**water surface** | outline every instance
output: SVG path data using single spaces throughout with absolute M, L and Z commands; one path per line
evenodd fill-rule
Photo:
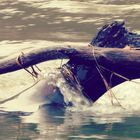
M 26 52 L 26 50 L 36 48 L 57 45 L 75 44 L 76 45 L 86 45 L 104 24 L 109 23 L 115 20 L 125 20 L 127 28 L 131 31 L 140 33 L 140 1 L 138 0 L 38 0 L 1 0 L 0 3 L 0 59 L 10 56 L 14 54 L 19 55 L 21 51 Z M 28 99 L 28 95 L 24 95 L 18 100 L 11 104 L 10 102 L 6 104 L 8 112 L 1 107 L 0 120 L 0 140 L 77 140 L 89 139 L 94 140 L 140 140 L 140 119 L 139 115 L 140 113 L 139 92 L 130 97 L 132 90 L 136 88 L 138 92 L 140 87 L 132 85 L 130 88 L 125 88 L 125 90 L 129 91 L 129 94 L 124 94 L 122 105 L 128 109 L 123 109 L 119 106 L 113 106 L 110 104 L 110 100 L 104 102 L 104 98 L 94 105 L 90 106 L 88 104 L 82 105 L 80 97 L 75 98 L 70 95 L 71 91 L 64 83 L 63 79 L 60 79 L 57 84 L 59 84 L 60 88 L 65 92 L 65 96 L 77 104 L 74 108 L 69 108 L 46 106 L 41 107 L 38 109 L 38 104 L 31 103 Z M 34 82 L 32 78 L 23 70 L 11 73 L 0 76 L 0 100 L 3 100 L 17 93 L 26 88 Z M 47 72 L 53 70 L 61 65 L 61 60 L 43 63 L 39 67 Z M 30 96 L 30 91 L 28 93 Z

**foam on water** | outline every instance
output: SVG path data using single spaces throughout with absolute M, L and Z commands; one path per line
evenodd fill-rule
M 65 90 L 67 90 L 65 96 L 69 96 L 67 98 L 74 102 L 74 106 L 67 109 L 70 111 L 77 112 L 85 112 L 85 114 L 89 114 L 94 116 L 93 118 L 96 123 L 117 122 L 122 122 L 124 118 L 129 116 L 134 115 L 139 116 L 140 112 L 140 79 L 134 79 L 136 80 L 128 81 L 127 81 L 113 88 L 109 91 L 107 92 L 94 103 L 92 104 L 88 102 L 87 101 L 83 96 L 79 96 L 77 93 L 73 94 L 72 95 L 68 87 L 66 88 L 65 86 Z
M 93 118 L 95 122 L 99 123 L 112 122 L 118 122 L 123 121 L 124 116 L 135 115 L 140 115 L 140 93 L 139 95 L 140 89 L 140 79 L 133 80 L 136 82 L 131 81 L 123 83 L 113 88 L 112 91 L 116 97 L 112 97 L 109 91 L 105 94 L 98 100 L 93 104 L 89 103 L 81 94 L 80 92 L 76 91 L 66 83 L 58 68 L 61 64 L 61 60 L 56 60 L 58 61 L 53 61 L 41 63 L 39 66 L 44 72 L 40 82 L 32 88 L 28 90 L 13 100 L 12 100 L 0 105 L 2 111 L 12 111 L 35 112 L 29 117 L 31 118 L 37 114 L 39 115 L 40 106 L 51 103 L 49 101 L 53 101 L 60 97 L 57 93 L 54 97 L 44 98 L 44 95 L 50 95 L 56 85 L 59 88 L 64 97 L 64 101 L 67 103 L 71 102 L 74 105 L 71 107 L 67 107 L 66 110 L 72 112 L 85 112 L 82 114 L 90 114 L 90 116 L 94 116 Z M 34 83 L 33 79 L 23 70 L 15 72 L 6 74 L 0 76 L 0 100 L 6 99 L 16 94 Z M 45 46 L 46 44 L 51 45 L 55 45 L 61 43 L 54 43 L 46 41 L 27 41 L 23 42 L 9 41 L 0 42 L 1 48 L 7 48 L 5 49 L 1 49 L 1 55 L 5 57 L 9 56 L 11 53 L 18 54 L 22 51 L 26 51 L 27 48 L 34 48 L 40 46 Z M 79 45 L 79 41 L 77 44 Z M 12 50 L 11 48 L 12 45 Z
M 72 102 L 74 106 L 80 105 L 81 100 L 82 102 L 83 97 L 74 91 L 74 89 L 69 87 L 69 86 L 66 82 L 58 69 L 51 69 L 51 68 L 47 70 L 52 72 L 50 72 L 45 73 L 43 76 L 40 76 L 39 82 L 34 86 L 30 89 L 24 92 L 19 96 L 16 98 L 5 103 L 1 105 L 1 109 L 9 111 L 17 111 L 32 112 L 37 110 L 40 106 L 46 104 L 55 103 L 64 104 L 61 102 L 63 102 L 60 96 L 58 94 L 60 93 L 54 93 L 55 86 L 56 87 L 58 87 L 63 95 L 65 103 L 67 103 Z M 17 86 L 19 85 L 22 90 L 23 88 L 21 84 L 23 84 L 22 80 L 17 82 Z M 29 85 L 27 86 L 26 84 L 25 88 L 29 87 Z M 9 90 L 11 91 L 15 88 L 13 88 Z M 19 91 L 19 89 L 16 91 L 15 89 L 15 92 Z M 14 95 L 10 95 L 10 97 L 12 96 Z M 12 83 L 11 81 L 9 84 Z M 20 79 L 23 80 L 23 78 Z M 20 84 L 18 83 L 19 82 L 20 82 Z M 11 85 L 6 85 L 9 86 Z M 3 91 L 4 93 L 4 88 Z M 8 90 L 10 89 L 5 89 Z M 9 98 L 8 96 L 7 98 Z M 84 100 L 86 100 L 85 98 Z M 2 93 L 1 94 L 2 96 Z
M 50 104 L 50 102 L 55 102 L 56 99 L 59 102 L 64 102 L 60 99 L 59 101 L 59 95 L 52 94 L 55 86 L 57 86 L 60 90 L 64 97 L 64 101 L 67 103 L 71 102 L 74 105 L 71 107 L 67 107 L 67 111 L 78 112 L 85 112 L 85 114 L 89 114 L 94 116 L 94 121 L 100 123 L 104 123 L 107 121 L 114 122 L 118 122 L 123 121 L 124 116 L 135 115 L 139 115 L 140 113 L 140 103 L 139 105 L 140 97 L 140 93 L 139 95 L 140 87 L 140 79 L 137 79 L 131 82 L 125 82 L 111 89 L 115 96 L 113 98 L 109 91 L 106 93 L 98 100 L 95 103 L 91 104 L 80 94 L 68 85 L 61 74 L 58 69 L 53 70 L 50 68 L 44 76 L 45 78 L 42 77 L 40 82 L 32 88 L 28 90 L 18 97 L 1 105 L 1 110 L 8 111 L 13 111 L 34 112 L 38 112 L 39 108 L 43 105 L 46 104 Z M 40 115 L 38 113 L 34 113 L 33 118 L 37 115 L 34 114 Z M 44 97 L 49 96 L 49 99 Z M 53 97 L 56 96 L 55 98 Z

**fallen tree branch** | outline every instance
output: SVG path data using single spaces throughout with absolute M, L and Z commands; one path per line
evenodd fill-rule
M 95 57 L 93 56 L 93 52 L 92 50 L 93 48 L 85 46 L 77 46 L 79 47 L 73 46 L 56 46 L 58 47 L 51 46 L 53 47 L 49 47 L 32 50 L 28 52 L 21 56 L 20 57 L 21 63 L 22 61 L 22 66 L 25 68 L 45 61 L 59 59 L 71 59 L 77 61 L 81 61 L 81 62 L 85 61 L 87 62 L 94 61 L 95 58 L 96 56 L 96 58 L 99 63 L 100 64 L 104 66 L 108 65 L 109 66 L 121 66 L 129 68 L 133 70 L 140 70 L 140 51 L 136 50 L 129 50 L 114 48 L 96 48 L 94 49 L 95 55 Z M 0 61 L 0 74 L 2 74 L 14 71 L 21 69 L 21 68 L 17 63 L 16 61 L 18 56 L 13 56 L 13 57 L 2 59 Z

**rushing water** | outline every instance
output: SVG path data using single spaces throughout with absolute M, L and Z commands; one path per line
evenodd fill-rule
M 61 64 L 61 60 L 45 62 L 38 66 L 47 73 L 46 80 L 44 79 L 38 84 L 15 99 L 0 105 L 0 140 L 80 140 L 87 139 L 98 140 L 102 139 L 109 140 L 136 140 L 140 139 L 140 93 L 139 95 L 140 85 L 133 82 L 127 82 L 113 89 L 121 105 L 121 107 L 114 98 L 114 105 L 111 104 L 111 98 L 108 93 L 92 105 L 69 88 L 60 74 L 58 68 Z M 57 45 L 64 45 L 68 44 L 83 45 L 88 43 L 96 33 L 100 27 L 107 23 L 117 20 L 125 20 L 127 28 L 132 31 L 140 33 L 140 0 L 0 0 L 0 59 L 6 58 L 12 55 L 19 55 L 29 49 Z M 34 80 L 23 70 L 10 73 L 4 75 L 0 75 L 0 99 L 1 101 L 10 97 L 16 94 L 34 83 Z M 49 83 L 54 84 L 58 86 L 62 92 L 66 101 L 70 101 L 74 103 L 74 107 L 62 108 L 64 107 L 43 106 L 47 101 L 39 97 L 44 93 L 44 90 L 48 92 L 51 87 L 44 85 Z M 136 81 L 140 83 L 139 79 Z

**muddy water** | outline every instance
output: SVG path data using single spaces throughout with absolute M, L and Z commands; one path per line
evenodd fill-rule
M 98 31 L 100 27 L 115 20 L 125 20 L 127 28 L 132 31 L 140 33 L 140 20 L 139 22 L 140 14 L 140 0 L 38 0 L 0 0 L 0 60 L 14 54 L 19 55 L 21 51 L 26 52 L 27 49 L 56 45 L 75 44 L 77 45 L 82 44 L 87 44 Z M 113 140 L 117 139 L 126 140 L 136 140 L 140 139 L 140 123 L 139 112 L 140 108 L 139 99 L 139 86 L 134 85 L 131 83 L 128 88 L 124 85 L 125 89 L 119 92 L 120 101 L 124 108 L 117 105 L 113 107 L 110 103 L 110 100 L 103 97 L 101 100 L 94 105 L 90 106 L 87 104 L 84 105 L 80 103 L 81 99 L 77 96 L 77 100 L 68 93 L 72 93 L 65 84 L 61 77 L 57 83 L 63 90 L 67 96 L 71 101 L 76 102 L 76 106 L 73 108 L 66 108 L 46 106 L 38 108 L 38 103 L 32 104 L 28 102 L 29 96 L 24 95 L 22 99 L 18 100 L 1 107 L 0 120 L 0 140 L 67 140 L 100 139 Z M 32 78 L 24 71 L 15 72 L 0 76 L 0 99 L 3 100 L 17 93 L 26 88 L 34 82 Z M 60 66 L 61 62 L 60 60 L 41 64 L 39 67 L 47 72 L 51 71 Z M 57 70 L 51 75 L 56 78 L 54 73 L 59 70 Z M 131 93 L 136 90 L 133 94 L 133 97 Z M 29 91 L 28 94 L 33 93 Z M 116 89 L 117 92 L 120 89 Z M 6 109 L 2 108 L 6 106 Z

